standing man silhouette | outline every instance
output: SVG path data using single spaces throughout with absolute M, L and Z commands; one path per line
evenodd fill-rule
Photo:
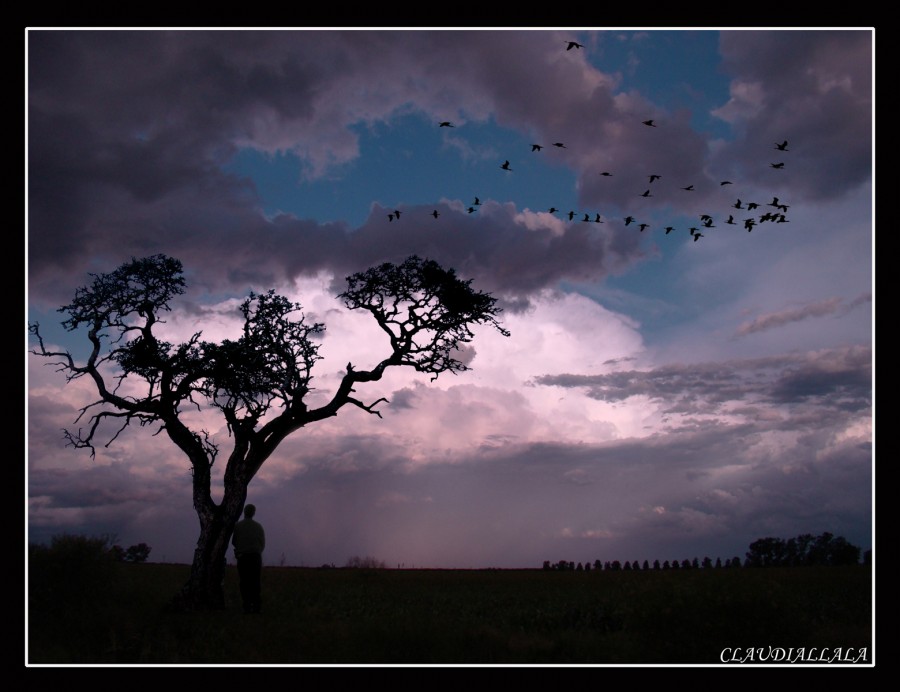
M 262 525 L 253 518 L 256 512 L 256 507 L 252 504 L 247 504 L 244 509 L 244 518 L 236 523 L 233 534 L 232 541 L 237 562 L 244 613 L 259 613 L 261 609 L 261 579 L 262 553 L 265 547 L 265 533 Z

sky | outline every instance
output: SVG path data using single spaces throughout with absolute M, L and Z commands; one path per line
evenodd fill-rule
M 507 337 L 490 328 L 478 330 L 465 355 L 470 371 L 436 379 L 400 367 L 356 394 L 370 403 L 384 396 L 381 419 L 353 406 L 286 439 L 250 484 L 248 497 L 267 533 L 266 565 L 343 565 L 353 556 L 371 556 L 392 567 L 481 568 L 541 567 L 542 563 L 742 557 L 754 539 L 832 532 L 867 550 L 873 542 L 874 246 L 874 32 L 869 29 L 574 29 L 117 30 L 31 29 L 26 34 L 27 312 L 49 343 L 85 358 L 87 334 L 62 330 L 60 308 L 96 273 L 110 272 L 129 259 L 163 253 L 182 261 L 189 290 L 171 305 L 162 334 L 175 343 L 200 330 L 208 341 L 239 336 L 239 304 L 251 291 L 274 289 L 301 304 L 308 320 L 324 323 L 311 403 L 330 398 L 348 362 L 371 367 L 389 353 L 378 327 L 337 300 L 347 275 L 413 255 L 436 260 L 497 298 Z M 30 543 L 63 533 L 111 536 L 120 546 L 148 543 L 151 561 L 189 563 L 199 534 L 188 461 L 164 436 L 134 425 L 91 453 L 67 447 L 63 432 L 97 396 L 86 380 L 69 381 L 26 343 L 26 522 Z M 228 429 L 212 412 L 200 410 L 191 419 L 227 449 Z

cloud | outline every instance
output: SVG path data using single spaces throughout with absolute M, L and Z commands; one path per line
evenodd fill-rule
M 635 209 L 648 169 L 665 175 L 655 192 L 657 215 L 668 205 L 685 213 L 701 202 L 725 204 L 716 176 L 706 172 L 709 143 L 692 129 L 688 113 L 666 113 L 665 128 L 646 128 L 639 120 L 662 112 L 637 92 L 619 93 L 619 80 L 560 48 L 566 32 L 386 31 L 34 31 L 29 33 L 29 230 L 29 263 L 33 299 L 59 303 L 62 286 L 75 284 L 85 267 L 109 265 L 162 250 L 185 261 L 210 290 L 244 289 L 248 283 L 273 285 L 308 271 L 357 271 L 405 247 L 461 264 L 467 257 L 473 274 L 511 293 L 530 293 L 560 280 L 599 279 L 643 258 L 635 237 L 621 232 L 589 233 L 577 224 L 561 231 L 558 219 L 524 229 L 511 221 L 529 205 L 472 219 L 444 217 L 462 232 L 413 241 L 412 229 L 374 213 L 361 229 L 283 216 L 265 218 L 253 183 L 226 172 L 224 167 L 241 147 L 296 155 L 299 179 L 314 180 L 337 174 L 359 159 L 359 130 L 411 116 L 478 124 L 489 121 L 547 142 L 566 139 L 566 148 L 541 153 L 575 172 L 581 203 L 617 217 Z M 869 131 L 870 39 L 864 31 L 736 32 L 722 32 L 724 66 L 736 82 L 765 84 L 759 113 L 736 120 L 740 137 L 719 150 L 711 168 L 762 185 L 773 141 L 797 141 L 790 168 L 779 178 L 814 198 L 842 193 L 869 175 L 870 138 L 857 135 Z M 779 125 L 797 108 L 808 115 L 802 136 Z M 676 181 L 694 182 L 698 194 L 690 198 Z M 818 109 L 812 96 L 828 99 L 829 108 Z M 409 218 L 432 209 L 410 205 Z M 804 64 L 804 70 L 784 70 L 785 62 Z M 604 180 L 597 172 L 615 168 L 616 176 Z M 457 127 L 452 137 L 463 141 L 465 127 Z M 788 81 L 786 75 L 803 74 L 802 80 Z
M 873 69 L 872 36 L 869 30 L 757 31 L 722 31 L 720 44 L 724 70 L 732 76 L 731 99 L 714 113 L 731 123 L 742 136 L 718 152 L 712 165 L 725 171 L 739 167 L 743 180 L 760 183 L 772 177 L 767 163 L 786 160 L 782 184 L 790 185 L 797 199 L 816 200 L 834 199 L 851 191 L 871 178 Z M 789 141 L 789 153 L 774 151 L 774 143 Z
M 743 407 L 752 404 L 787 403 L 817 405 L 864 410 L 871 406 L 871 350 L 866 347 L 851 347 L 816 352 L 688 365 L 666 365 L 647 370 L 619 371 L 598 375 L 558 374 L 535 377 L 536 384 L 568 388 L 583 388 L 590 397 L 605 401 L 623 401 L 633 397 L 645 397 L 651 401 L 666 402 L 666 411 L 671 413 L 716 415 L 740 411 L 729 407 L 739 404 Z
M 801 307 L 760 315 L 751 321 L 740 324 L 736 331 L 736 336 L 743 336 L 783 326 L 794 322 L 798 322 L 815 317 L 844 314 L 854 307 L 871 301 L 871 293 L 866 293 L 856 298 L 846 306 L 841 298 L 835 297 L 826 300 L 808 304 Z
M 869 303 L 871 214 L 871 32 L 850 30 L 721 31 L 719 69 L 730 81 L 730 93 L 704 115 L 658 103 L 598 61 L 617 35 L 592 31 L 582 40 L 591 50 L 564 51 L 568 31 L 29 31 L 28 289 L 31 310 L 48 322 L 91 272 L 108 272 L 129 258 L 163 252 L 183 260 L 190 290 L 167 317 L 166 336 L 176 342 L 201 329 L 207 339 L 231 338 L 238 328 L 236 307 L 249 290 L 277 289 L 301 303 L 311 320 L 325 322 L 313 397 L 328 397 L 348 360 L 362 368 L 384 354 L 383 334 L 334 298 L 347 274 L 414 254 L 435 259 L 499 298 L 511 338 L 480 331 L 463 354 L 472 371 L 434 381 L 400 369 L 357 394 L 368 403 L 382 397 L 383 420 L 355 408 L 287 438 L 250 486 L 271 537 L 270 560 L 286 553 L 288 564 L 342 562 L 352 554 L 430 566 L 538 566 L 543 559 L 682 559 L 702 548 L 725 558 L 760 536 L 832 531 L 864 545 L 871 535 L 872 353 L 866 319 L 855 307 Z M 95 397 L 84 379 L 70 382 L 31 357 L 28 387 L 29 539 L 61 530 L 119 534 L 122 542 L 170 546 L 152 556 L 190 561 L 194 542 L 188 462 L 162 436 L 131 428 L 95 457 L 67 448 L 61 433 Z M 273 212 L 254 182 L 234 172 L 236 158 L 246 152 L 292 165 L 288 189 L 300 199 L 290 212 Z M 792 223 L 734 234 L 720 220 L 737 198 L 767 200 L 773 194 L 790 203 Z M 549 212 L 553 186 L 606 223 L 596 225 Z M 687 219 L 714 212 L 718 228 L 700 243 L 685 242 Z M 229 432 L 215 416 L 197 415 L 192 421 L 226 446 Z M 510 143 L 525 146 L 511 178 L 496 169 Z M 369 170 L 372 149 L 390 146 L 397 168 Z M 775 142 L 790 141 L 783 172 L 770 169 Z M 500 178 L 489 194 L 472 188 L 485 166 Z M 653 31 L 631 45 L 637 75 Z M 695 122 L 710 115 L 726 124 L 712 136 Z M 651 224 L 643 234 L 622 222 L 628 212 Z M 651 172 L 661 174 L 649 201 L 640 197 Z M 319 191 L 330 199 L 327 215 L 312 205 Z M 531 155 L 528 143 L 566 142 Z M 457 127 L 439 132 L 436 122 L 450 119 Z M 661 235 L 670 222 L 683 234 Z M 59 331 L 50 340 L 82 338 Z M 483 202 L 469 215 L 473 193 Z

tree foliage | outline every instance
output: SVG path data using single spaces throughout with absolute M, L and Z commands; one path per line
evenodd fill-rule
M 861 549 L 840 536 L 836 537 L 828 531 L 818 536 L 810 534 L 802 534 L 788 540 L 772 537 L 760 538 L 750 544 L 746 557 L 746 565 L 754 567 L 819 565 L 824 566 L 851 565 L 859 564 Z
M 384 264 L 348 278 L 348 289 L 340 295 L 347 308 L 368 310 L 388 336 L 398 365 L 409 365 L 421 372 L 432 374 L 434 379 L 442 372 L 461 372 L 469 368 L 456 357 L 460 345 L 472 341 L 472 325 L 489 324 L 508 337 L 509 332 L 500 326 L 497 317 L 496 299 L 485 293 L 473 291 L 469 281 L 460 280 L 452 269 L 445 269 L 433 261 L 410 257 L 400 265 Z

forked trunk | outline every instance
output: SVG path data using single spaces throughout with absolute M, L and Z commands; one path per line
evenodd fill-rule
M 176 599 L 178 606 L 185 610 L 220 610 L 225 608 L 224 582 L 228 551 L 235 524 L 240 517 L 246 492 L 239 497 L 234 497 L 224 501 L 209 514 L 200 513 L 201 531 L 194 554 L 190 576 Z

